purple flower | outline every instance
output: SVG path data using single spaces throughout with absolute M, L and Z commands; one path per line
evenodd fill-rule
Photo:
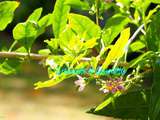
M 122 90 L 124 90 L 124 86 L 123 85 L 119 85 L 118 84 L 117 89 L 121 91 Z
M 74 82 L 77 87 L 78 87 L 78 91 L 80 92 L 83 91 L 86 85 L 84 78 L 79 75 L 77 75 L 78 78 L 79 79 Z
M 111 93 L 116 93 L 117 91 L 116 87 L 115 89 L 114 87 L 111 91 Z
M 101 86 L 103 87 L 99 89 L 101 90 L 99 91 L 103 91 L 103 93 L 112 93 L 113 94 L 117 92 L 117 91 L 121 91 L 120 92 L 124 90 L 125 88 L 123 84 L 123 78 L 121 77 L 119 78 L 108 78 L 105 84 Z

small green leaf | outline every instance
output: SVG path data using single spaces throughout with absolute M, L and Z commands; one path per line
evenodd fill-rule
M 55 85 L 62 81 L 62 78 L 61 81 L 58 79 L 57 80 L 55 79 L 51 80 L 50 80 L 43 82 L 40 81 L 34 84 L 36 86 L 35 89 L 43 88 L 46 87 L 50 87 Z
M 116 93 L 112 96 L 108 97 L 106 100 L 96 107 L 95 111 L 94 109 L 95 112 L 101 110 L 102 109 L 111 103 L 112 103 L 113 99 L 114 98 L 118 97 L 122 94 L 119 92 Z
M 53 39 L 53 38 L 50 40 L 46 40 L 44 41 L 48 44 L 48 48 L 52 51 L 50 52 L 54 53 L 58 51 L 58 45 L 59 47 L 58 43 L 59 39 Z
M 34 84 L 35 85 L 35 89 L 37 89 L 41 88 L 54 86 L 61 82 L 67 78 L 71 77 L 71 75 L 67 75 L 67 76 L 63 74 L 63 76 L 61 73 L 61 76 L 58 76 L 54 79 L 53 79 L 43 82 L 40 81 Z M 55 77 L 55 76 L 54 75 L 54 77 Z
M 31 47 L 37 36 L 37 32 L 38 28 L 36 24 L 29 21 L 25 23 L 20 23 L 17 25 L 16 26 L 13 30 L 13 36 L 15 40 L 16 40 L 24 46 L 27 51 L 28 51 L 32 48 Z
M 17 59 L 14 59 L 10 60 L 6 60 L 2 62 L 4 63 L 0 64 L 0 73 L 7 75 L 11 74 L 15 74 L 17 71 L 18 69 L 19 71 L 20 63 Z
M 27 20 L 28 21 L 33 21 L 37 22 L 41 16 L 42 10 L 44 9 L 41 8 L 37 8 L 39 9 L 34 10 L 32 14 L 31 14 Z
M 38 36 L 45 32 L 45 28 L 52 24 L 52 20 L 51 17 L 52 19 L 52 14 L 48 14 L 46 15 L 40 19 L 37 23 L 39 28 L 38 29 L 37 36 Z
M 82 15 L 74 14 L 69 14 L 69 25 L 78 35 L 83 36 L 84 36 L 84 39 L 87 39 L 96 38 L 96 39 L 100 37 L 101 30 L 99 26 L 97 25 L 91 20 L 87 17 Z
M 95 70 L 96 70 L 98 63 L 98 58 L 96 57 L 92 57 L 90 63 L 91 63 L 91 67 Z
M 138 11 L 141 15 L 143 19 L 145 16 L 146 11 L 148 7 L 151 3 L 151 0 L 135 0 L 135 2 L 134 0 L 132 4 L 135 9 L 138 10 Z
M 49 49 L 42 49 L 38 51 L 39 54 L 44 55 L 49 55 L 51 53 Z
M 10 22 L 11 23 L 12 20 L 14 15 L 14 12 L 19 5 L 19 2 L 13 1 L 2 1 L 4 2 L 0 2 L 0 31 L 4 30 L 7 26 Z
M 145 44 L 144 43 L 140 41 L 137 41 L 133 43 L 130 45 L 130 51 L 134 52 L 139 50 L 145 48 Z
M 53 26 L 53 29 L 55 37 L 55 38 L 59 38 L 60 33 L 63 31 L 66 26 L 67 22 L 67 16 L 70 10 L 70 6 L 66 5 L 65 2 L 67 0 L 56 0 L 55 7 L 54 5 L 53 18 L 52 16 L 53 24 L 52 22 Z
M 97 45 L 97 43 L 96 38 L 93 38 L 88 40 L 84 43 L 84 47 L 85 49 L 92 48 L 96 45 Z
M 65 4 L 69 5 L 74 8 L 76 9 L 85 10 L 89 10 L 89 5 L 86 1 L 76 0 L 66 0 Z
M 52 20 L 51 17 L 52 19 L 52 14 L 48 14 L 46 15 L 39 20 L 38 23 L 38 24 L 40 28 L 44 28 L 52 24 Z

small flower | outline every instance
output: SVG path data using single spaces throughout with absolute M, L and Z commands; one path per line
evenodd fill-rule
M 74 82 L 77 87 L 79 87 L 78 90 L 79 92 L 83 91 L 86 85 L 84 78 L 79 75 L 77 75 L 78 78 L 79 79 Z
M 109 91 L 110 90 L 103 88 L 98 89 L 104 93 L 109 93 Z
M 49 65 L 53 70 L 56 66 L 56 65 L 54 61 L 55 60 L 49 59 L 46 60 L 46 65 Z
M 124 90 L 124 86 L 123 85 L 119 85 L 118 84 L 117 89 L 121 91 L 122 90 Z
M 123 79 L 121 76 L 120 78 L 116 78 L 112 79 L 114 78 L 109 78 L 106 82 L 106 83 L 102 85 L 102 88 L 100 88 L 100 91 L 103 91 L 103 93 L 112 93 L 113 94 L 117 92 L 118 91 L 123 91 L 125 89 L 123 85 Z

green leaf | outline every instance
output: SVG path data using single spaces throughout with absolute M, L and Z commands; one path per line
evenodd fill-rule
M 122 93 L 118 92 L 113 95 L 108 97 L 106 100 L 96 107 L 95 111 L 94 109 L 95 112 L 100 110 L 107 106 L 108 105 L 113 102 L 114 98 L 115 98 L 121 95 L 121 94 Z
M 96 39 L 100 37 L 101 30 L 99 26 L 97 25 L 91 20 L 87 17 L 82 15 L 74 14 L 69 14 L 69 25 L 76 33 L 77 34 L 81 36 L 84 36 L 84 39 L 87 39 L 96 38 Z
M 45 28 L 49 26 L 50 24 L 51 26 L 52 20 L 51 22 L 52 14 L 47 14 L 47 15 L 43 17 L 39 20 L 40 17 L 42 12 L 42 8 L 39 8 L 35 10 L 29 17 L 26 22 L 17 24 L 13 30 L 13 36 L 15 40 L 19 42 L 22 46 L 24 46 L 28 53 L 30 52 L 32 45 L 37 37 L 43 33 L 44 31 L 45 33 Z
M 126 16 L 119 15 L 115 15 L 113 16 L 107 20 L 105 26 L 103 30 L 102 37 L 103 41 L 105 45 L 106 46 L 112 43 L 112 42 L 119 34 L 129 22 L 130 21 L 128 17 Z
M 46 15 L 40 19 L 37 23 L 38 25 L 38 29 L 37 36 L 38 36 L 45 32 L 45 28 L 52 24 L 52 14 L 48 14 Z
M 159 43 L 160 39 L 159 41 L 160 36 L 159 32 L 160 34 L 160 28 L 159 30 L 160 26 L 160 19 L 159 21 L 160 17 L 160 10 L 153 18 L 153 19 L 148 28 L 146 33 L 146 37 L 147 45 L 149 50 L 155 51 L 155 52 L 160 50 L 160 41 Z
M 144 43 L 140 41 L 137 41 L 131 44 L 129 50 L 130 48 L 130 51 L 134 52 L 139 50 L 145 48 L 145 44 Z
M 39 54 L 44 55 L 48 55 L 52 52 L 48 49 L 42 49 L 38 51 Z
M 144 17 L 145 19 L 145 14 L 148 7 L 151 3 L 151 0 L 135 0 L 135 2 L 134 0 L 132 4 L 135 9 L 138 10 L 138 11 L 141 15 L 143 20 Z
M 152 4 L 153 3 L 159 4 L 160 2 L 160 0 L 151 0 Z
M 160 7 L 160 5 L 157 5 L 154 9 L 150 10 L 146 18 L 145 18 L 147 22 L 159 9 Z
M 19 5 L 19 2 L 13 1 L 2 1 L 4 2 L 0 2 L 0 31 L 4 30 L 7 26 L 10 22 L 11 24 L 12 19 L 13 21 L 14 12 Z
M 52 79 L 54 80 L 50 80 L 43 82 L 40 81 L 34 84 L 36 86 L 35 89 L 37 89 L 46 87 L 50 87 L 55 85 L 61 82 L 62 81 L 64 80 L 62 79 Z
M 48 26 L 52 24 L 52 20 L 51 17 L 52 19 L 52 14 L 48 14 L 46 15 L 39 20 L 38 23 L 39 27 L 42 28 L 48 27 Z
M 149 114 L 150 120 L 158 120 L 160 117 L 160 94 L 159 96 L 160 90 L 160 63 L 159 65 L 160 58 L 157 58 L 153 67 L 153 83 L 151 93 L 151 99 L 150 103 Z
M 109 52 L 107 57 L 105 61 L 102 66 L 102 69 L 106 69 L 113 60 L 116 60 L 120 58 L 124 55 L 126 45 L 127 45 L 128 40 L 130 36 L 130 28 L 128 28 L 124 29 L 121 33 L 121 36 L 120 37 L 116 42 L 114 46 L 113 46 Z
M 70 6 L 66 5 L 65 2 L 67 0 L 57 0 L 54 7 L 53 15 L 52 19 L 53 21 L 52 25 L 53 23 L 53 29 L 55 37 L 55 38 L 59 38 L 60 33 L 63 31 L 66 26 L 67 22 L 67 16 L 70 10 Z
M 66 55 L 76 56 L 80 54 L 82 51 L 83 46 L 84 48 L 83 43 L 78 36 L 75 36 L 75 37 L 71 39 L 67 42 L 61 42 L 60 46 L 62 50 L 63 50 Z M 61 41 L 63 41 L 62 39 Z
M 98 63 L 98 58 L 96 57 L 92 57 L 90 62 L 91 66 L 94 70 L 96 70 Z
M 85 10 L 89 10 L 89 4 L 87 2 L 79 0 L 66 0 L 65 4 L 70 5 L 72 7 L 76 9 Z
M 27 20 L 28 21 L 33 21 L 37 22 L 41 16 L 42 10 L 44 9 L 41 8 L 39 8 L 35 10 L 34 11 L 29 17 Z
M 34 84 L 35 85 L 35 89 L 37 89 L 41 88 L 54 86 L 61 82 L 67 78 L 71 77 L 71 75 L 67 75 L 67 76 L 63 74 L 63 76 L 61 73 L 61 76 L 58 76 L 54 79 L 53 79 L 43 82 L 40 81 Z M 54 77 L 55 77 L 55 76 L 54 75 Z
M 25 23 L 20 23 L 17 25 L 16 26 L 13 30 L 13 36 L 15 40 L 16 40 L 24 46 L 27 51 L 30 51 L 31 47 L 37 36 L 37 32 L 38 28 L 36 24 L 31 22 L 32 21 L 29 21 Z
M 152 51 L 149 51 L 141 55 L 137 58 L 136 58 L 129 62 L 129 63 L 128 67 L 131 68 L 135 66 L 146 59 L 146 58 L 150 58 L 153 53 Z
M 87 40 L 84 44 L 84 49 L 87 49 L 92 48 L 98 44 L 96 40 L 96 38 L 94 38 Z
M 147 120 L 148 116 L 149 101 L 150 95 L 150 90 L 143 91 L 139 90 L 140 91 L 135 91 L 127 93 L 115 98 L 114 103 L 114 107 L 111 102 L 101 109 L 97 111 L 95 111 L 95 108 L 91 109 L 89 112 L 90 113 L 98 115 L 101 115 L 109 117 L 109 116 L 122 119 L 127 119 L 135 120 L 133 119 L 142 120 Z M 146 97 L 146 99 L 144 99 L 144 94 Z
M 60 43 L 61 43 L 64 44 L 62 43 L 68 44 L 68 43 L 70 40 L 75 38 L 76 36 L 76 35 L 69 25 L 68 24 L 62 33 L 61 32 L 59 39 L 60 39 Z
M 25 48 L 23 47 L 21 47 L 17 49 L 16 52 L 26 53 L 27 52 Z
M 0 73 L 7 75 L 11 74 L 15 74 L 17 71 L 18 69 L 19 71 L 20 63 L 17 59 L 14 59 L 10 60 L 6 60 L 2 62 L 4 63 L 0 64 Z
M 44 41 L 48 44 L 47 48 L 48 47 L 52 53 L 54 53 L 58 51 L 58 45 L 59 47 L 58 43 L 59 39 L 53 39 L 53 38 L 50 40 L 46 40 Z

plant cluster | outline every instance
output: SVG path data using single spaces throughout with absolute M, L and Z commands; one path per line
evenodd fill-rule
M 75 83 L 79 91 L 83 90 L 85 86 L 92 82 L 99 86 L 99 90 L 103 92 L 106 97 L 102 103 L 89 111 L 91 113 L 122 118 L 127 118 L 149 120 L 159 120 L 160 116 L 160 35 L 160 13 L 159 9 L 160 0 L 56 0 L 53 12 L 41 17 L 42 8 L 37 9 L 22 23 L 18 23 L 13 30 L 13 44 L 7 50 L 1 47 L 0 57 L 2 58 L 0 61 L 0 73 L 7 74 L 15 73 L 24 60 L 40 60 L 48 70 L 49 80 L 39 82 L 35 84 L 35 89 L 47 87 L 51 87 L 65 80 L 78 78 Z M 91 68 L 96 70 L 99 65 L 101 71 L 110 68 L 115 69 L 119 67 L 128 71 L 125 75 L 120 75 L 102 76 L 94 74 L 75 75 L 75 74 L 68 75 L 61 73 L 58 76 L 54 70 L 57 66 L 61 68 L 66 67 L 70 69 Z M 0 31 L 4 30 L 12 20 L 16 9 L 21 3 L 14 1 L 5 1 L 0 3 Z M 39 36 L 44 33 L 47 27 L 52 27 L 54 37 L 43 41 L 47 44 L 46 49 L 39 50 L 37 54 L 32 53 L 32 47 L 38 37 Z

